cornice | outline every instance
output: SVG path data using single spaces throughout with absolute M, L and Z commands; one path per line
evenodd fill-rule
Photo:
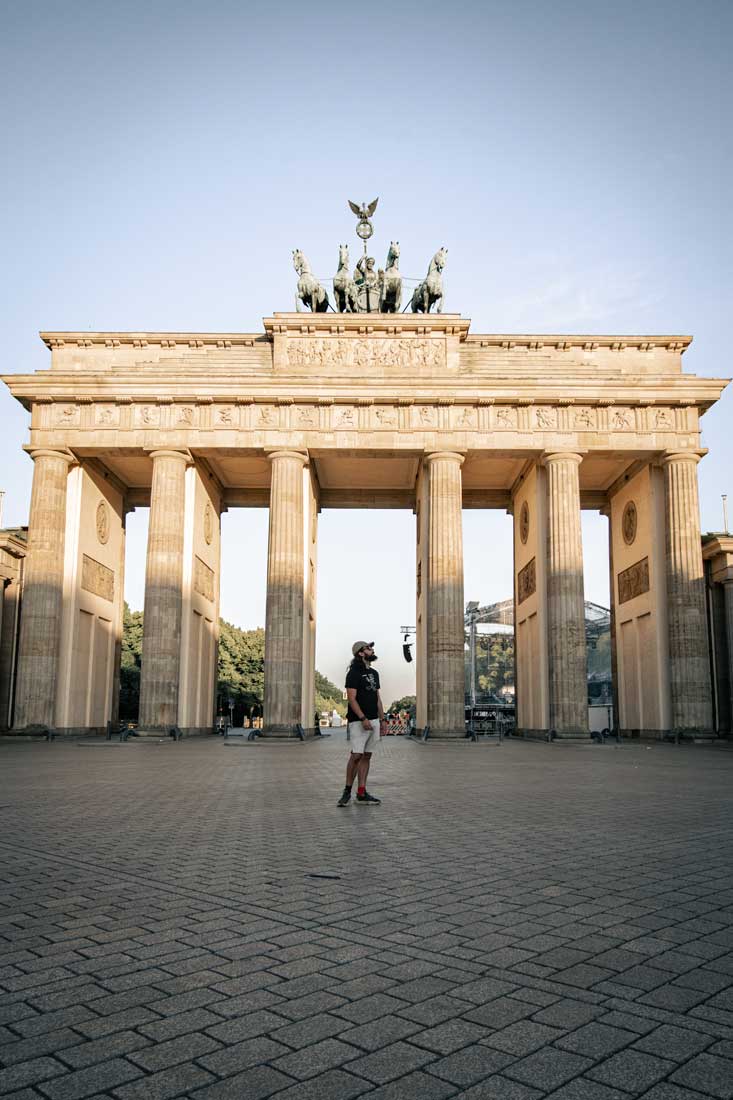
M 660 348 L 682 354 L 692 343 L 694 337 L 687 335 L 640 335 L 562 334 L 480 334 L 474 333 L 468 337 L 466 343 L 467 349 L 497 347 L 505 351 L 517 349 L 568 351 L 572 349 L 581 349 L 587 352 L 592 352 L 602 348 L 618 351 L 633 350 L 647 352 Z
M 220 333 L 160 332 L 104 332 L 42 331 L 38 335 L 50 350 L 67 346 L 80 347 L 100 346 L 114 349 L 122 346 L 138 348 L 145 348 L 152 345 L 170 349 L 213 347 L 224 349 L 235 347 L 253 347 L 257 342 L 265 344 L 267 337 L 261 333 Z

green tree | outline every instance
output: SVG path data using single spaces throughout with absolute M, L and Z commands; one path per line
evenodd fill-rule
M 388 709 L 391 712 L 400 712 L 405 711 L 409 712 L 410 716 L 414 718 L 416 713 L 416 696 L 412 695 L 408 695 L 392 702 Z
M 217 697 L 226 701 L 231 698 L 236 705 L 242 705 L 249 710 L 262 707 L 264 694 L 264 646 L 265 638 L 263 629 L 243 630 L 222 619 L 220 623 L 217 680 Z M 142 655 L 143 612 L 132 612 L 125 603 L 123 617 L 120 699 L 120 716 L 122 720 L 134 721 L 138 719 L 140 674 Z M 315 676 L 316 704 L 318 710 L 336 710 L 344 716 L 346 712 L 341 690 L 316 670 Z
M 143 615 L 141 611 L 132 612 L 125 601 L 123 609 L 123 631 L 121 647 L 120 688 L 120 719 L 124 721 L 137 721 L 139 713 L 140 668 L 141 664 L 143 624 Z
M 476 641 L 477 681 L 478 692 L 482 695 L 493 694 L 506 685 L 514 683 L 514 634 L 497 632 L 478 635 Z
M 343 718 L 346 714 L 346 705 L 343 699 L 343 691 L 316 669 L 315 674 L 315 707 L 319 714 L 325 711 L 331 711 L 335 709 Z
M 242 704 L 249 709 L 262 706 L 264 695 L 264 648 L 265 638 L 263 629 L 243 630 L 221 619 L 218 663 L 218 694 L 226 699 L 232 698 L 236 704 Z

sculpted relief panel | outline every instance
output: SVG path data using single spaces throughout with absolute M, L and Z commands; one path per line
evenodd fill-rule
M 114 601 L 114 572 L 103 564 L 83 553 L 82 562 L 82 569 L 81 588 L 110 602 Z
M 392 367 L 437 369 L 446 366 L 446 339 L 405 338 L 386 337 L 352 338 L 333 337 L 327 338 L 287 338 L 287 362 L 289 366 L 321 368 L 331 366 L 351 368 L 355 370 Z

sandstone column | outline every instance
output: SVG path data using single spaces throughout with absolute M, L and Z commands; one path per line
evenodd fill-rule
M 40 449 L 31 451 L 34 467 L 19 646 L 16 700 L 14 726 L 21 729 L 34 724 L 50 727 L 54 725 L 60 638 L 63 588 L 67 485 L 68 466 L 74 461 L 73 455 L 54 450 Z
M 697 480 L 697 464 L 700 457 L 693 453 L 671 453 L 664 458 L 666 570 L 669 630 L 669 658 L 671 701 L 671 728 L 677 732 L 712 734 L 711 689 Z
M 588 737 L 587 673 L 579 483 L 579 467 L 583 457 L 577 453 L 557 452 L 545 455 L 548 492 L 547 591 L 549 670 L 550 724 L 558 738 Z
M 723 581 L 724 593 L 725 621 L 726 629 L 728 664 L 729 704 L 729 722 L 731 730 L 733 730 L 733 580 Z
M 175 450 L 156 450 L 151 453 L 153 472 L 147 552 L 141 675 L 139 724 L 141 732 L 168 731 L 177 724 L 181 637 L 185 489 L 185 472 L 190 460 L 189 453 Z
M 282 449 L 270 454 L 271 474 L 265 640 L 264 697 L 263 732 L 272 736 L 292 736 L 301 718 L 301 707 L 303 671 L 304 561 L 303 468 L 307 461 L 306 454 Z
M 459 738 L 465 735 L 464 589 L 463 584 L 462 497 L 461 467 L 465 457 L 455 452 L 435 452 L 424 459 L 427 470 L 429 511 L 428 532 L 426 591 L 427 629 L 427 718 L 431 738 Z

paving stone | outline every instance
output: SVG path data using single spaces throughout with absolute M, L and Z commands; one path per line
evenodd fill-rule
M 464 1013 L 465 1019 L 492 1029 L 500 1029 L 532 1015 L 536 1011 L 536 1007 L 532 1004 L 507 996 L 498 998 Z
M 277 1093 L 277 1100 L 349 1100 L 370 1090 L 370 1096 L 375 1096 L 372 1083 L 354 1076 L 339 1069 L 334 1069 L 306 1081 L 301 1081 L 282 1091 Z
M 705 1095 L 721 1100 L 731 1100 L 733 1096 L 733 1061 L 712 1054 L 702 1053 L 693 1058 L 671 1075 L 670 1082 L 700 1091 Z
M 565 1034 L 562 1030 L 529 1020 L 524 1020 L 515 1023 L 501 1030 L 493 1032 L 483 1040 L 486 1045 L 501 1050 L 518 1058 L 528 1054 L 561 1038 Z
M 193 1060 L 220 1048 L 220 1044 L 208 1036 L 201 1033 L 192 1033 L 154 1045 L 150 1045 L 128 1053 L 128 1059 L 150 1073 L 156 1073 L 167 1068 Z
M 548 1095 L 547 1100 L 628 1100 L 628 1093 L 599 1084 L 584 1077 L 575 1079 Z
M 199 1060 L 203 1067 L 220 1076 L 235 1074 L 242 1070 L 254 1065 L 269 1061 L 289 1052 L 288 1048 L 265 1037 L 261 1036 L 230 1045 L 212 1054 L 202 1056 Z
M 387 994 L 375 994 L 360 999 L 354 1002 L 342 1003 L 334 1006 L 333 1010 L 334 1014 L 354 1023 L 360 1023 L 367 1022 L 385 1015 L 397 1012 L 407 1007 L 407 1003 Z
M 431 1031 L 421 1030 L 420 1024 L 390 1014 L 341 1031 L 338 1037 L 343 1041 L 369 1051 L 375 1051 L 396 1041 L 419 1033 L 417 1045 L 433 1049 L 430 1044 L 422 1041 Z M 273 1037 L 277 1038 L 279 1032 L 274 1032 Z M 287 1036 L 283 1041 L 288 1042 Z
M 693 1055 L 699 1053 L 711 1045 L 712 1039 L 708 1035 L 685 1028 L 680 1028 L 667 1025 L 662 1025 L 634 1043 L 633 1049 L 652 1054 L 679 1062 L 685 1062 Z
M 140 1032 L 156 1042 L 160 1042 L 174 1038 L 179 1035 L 197 1031 L 222 1022 L 221 1017 L 205 1009 L 198 1009 L 176 1015 L 166 1019 L 155 1018 L 150 1022 L 144 1021 L 139 1028 Z M 90 1034 L 91 1028 L 87 1026 L 86 1033 Z
M 142 1071 L 123 1059 L 114 1058 L 107 1061 L 43 1082 L 43 1092 L 52 1100 L 80 1100 L 105 1090 L 116 1088 L 142 1075 Z
M 4 1096 L 7 1092 L 40 1082 L 59 1074 L 66 1072 L 66 1067 L 57 1060 L 51 1057 L 38 1057 L 0 1070 L 0 1096 Z
M 571 999 L 563 999 L 533 1014 L 532 1019 L 537 1022 L 560 1028 L 569 1029 L 577 1028 L 591 1021 L 602 1014 L 603 1010 L 600 1006 Z
M 22 1062 L 27 1062 L 42 1055 L 56 1053 L 79 1043 L 79 1036 L 69 1028 L 44 1033 L 24 1039 L 20 1039 L 10 1033 L 11 1041 L 4 1043 L 0 1049 L 0 1061 L 3 1065 L 8 1066 Z
M 186 1091 L 195 1089 L 215 1080 L 213 1074 L 206 1072 L 192 1062 L 186 1062 L 137 1080 L 129 1084 L 115 1089 L 115 1096 L 122 1100 L 169 1100 L 174 1097 L 179 1097 Z
M 678 1086 L 666 1081 L 654 1086 L 650 1091 L 644 1093 L 643 1100 L 706 1100 L 709 1095 Z
M 648 1088 L 669 1074 L 676 1067 L 674 1062 L 634 1050 L 627 1049 L 616 1054 L 587 1073 L 591 1079 L 634 1093 Z
M 485 1029 L 477 1025 L 461 1019 L 454 1019 L 421 1031 L 416 1035 L 412 1035 L 411 1042 L 416 1045 L 443 1055 L 449 1054 L 463 1047 L 476 1043 L 485 1037 L 486 1033 Z M 408 1021 L 402 1021 L 405 1025 Z
M 87 1042 L 78 1043 L 79 1037 L 77 1035 L 77 1045 L 61 1050 L 58 1057 L 74 1069 L 80 1069 L 118 1056 L 125 1055 L 150 1045 L 150 1040 L 136 1032 L 128 1030 Z
M 349 1062 L 345 1068 L 356 1075 L 378 1084 L 382 1084 L 404 1076 L 434 1060 L 433 1054 L 401 1040 L 372 1053 L 357 1058 Z
M 582 1073 L 593 1065 L 590 1059 L 568 1052 L 546 1047 L 514 1063 L 504 1070 L 506 1076 L 543 1091 L 549 1092 Z
M 329 1069 L 337 1067 L 348 1061 L 352 1060 L 362 1054 L 359 1048 L 332 1038 L 328 1038 L 277 1058 L 273 1056 L 269 1058 L 275 1068 L 295 1078 L 302 1080 L 321 1074 Z
M 604 1058 L 622 1049 L 632 1043 L 637 1037 L 635 1032 L 607 1025 L 598 1021 L 594 1021 L 558 1039 L 556 1044 L 559 1048 L 571 1051 L 595 1059 Z
M 455 1086 L 450 1083 L 428 1075 L 421 1071 L 416 1071 L 389 1083 L 383 1085 L 368 1093 L 369 1100 L 445 1100 L 456 1096 Z M 292 1100 L 301 1100 L 298 1096 Z
M 263 1100 L 293 1084 L 293 1080 L 268 1066 L 259 1065 L 221 1081 L 190 1092 L 190 1100 Z
M 437 1060 L 427 1067 L 429 1072 L 458 1086 L 466 1087 L 501 1070 L 514 1060 L 513 1056 L 502 1051 L 494 1050 L 480 1044 L 474 1044 Z
M 217 1041 L 228 1044 L 255 1037 L 267 1033 L 274 1033 L 279 1029 L 283 1029 L 288 1022 L 285 1018 L 267 1010 L 263 1010 L 216 1023 L 211 1026 L 206 1027 L 207 1034 Z M 323 1017 L 316 1016 L 312 1019 L 318 1020 L 322 1018 L 328 1020 L 333 1018 L 327 1016 Z M 305 1026 L 310 1022 L 310 1018 L 306 1018 Z M 297 1043 L 288 1043 L 294 1047 Z M 281 1041 L 287 1042 L 287 1038 Z
M 545 1094 L 538 1090 L 511 1080 L 501 1075 L 493 1075 L 484 1081 L 454 1095 L 453 1100 L 539 1100 Z

